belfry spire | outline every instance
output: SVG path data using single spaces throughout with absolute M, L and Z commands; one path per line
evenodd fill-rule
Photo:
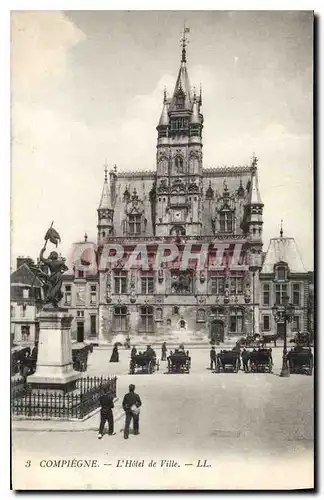
M 187 110 L 191 109 L 192 106 L 191 91 L 189 79 L 186 62 L 187 62 L 186 55 L 186 49 L 188 42 L 186 34 L 190 32 L 190 29 L 184 26 L 182 37 L 180 41 L 182 46 L 182 50 L 181 63 L 173 94 L 170 104 L 169 109 L 170 111 L 177 110 L 181 108 Z

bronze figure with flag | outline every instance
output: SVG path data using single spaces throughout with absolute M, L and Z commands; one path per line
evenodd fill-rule
M 52 221 L 52 223 L 50 227 L 47 231 L 44 238 L 46 242 L 45 245 L 46 246 L 48 240 L 52 243 L 57 247 L 59 242 L 61 242 L 61 239 L 59 233 L 54 229 L 53 224 L 54 221 Z
M 52 304 L 54 308 L 57 308 L 59 303 L 63 296 L 61 290 L 63 278 L 62 274 L 69 269 L 65 264 L 65 259 L 60 258 L 56 251 L 51 251 L 47 259 L 44 255 L 48 241 L 57 246 L 61 239 L 59 233 L 53 228 L 53 221 L 50 227 L 45 234 L 45 242 L 44 246 L 40 252 L 40 261 L 50 272 L 50 274 L 40 270 L 44 285 L 45 303 Z

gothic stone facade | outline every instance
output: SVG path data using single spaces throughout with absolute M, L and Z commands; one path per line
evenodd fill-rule
M 106 243 L 120 243 L 124 249 L 124 256 L 115 266 L 99 271 L 99 343 L 111 342 L 119 334 L 150 336 L 170 339 L 175 332 L 186 331 L 190 340 L 207 339 L 217 331 L 223 337 L 259 331 L 259 272 L 261 268 L 263 209 L 258 186 L 257 159 L 253 158 L 250 165 L 203 168 L 203 133 L 202 97 L 191 89 L 188 76 L 185 50 L 183 50 L 180 69 L 172 97 L 164 96 L 163 107 L 157 130 L 156 170 L 143 172 L 118 172 L 116 168 L 109 172 L 109 178 L 106 170 L 102 195 L 98 211 L 98 246 L 100 254 Z M 181 270 L 178 261 L 157 272 L 151 264 L 147 269 L 125 269 L 128 256 L 138 243 L 147 244 L 149 257 L 154 259 L 159 243 L 174 243 L 181 255 L 186 244 L 192 243 L 194 250 L 207 243 L 210 256 L 218 243 L 226 243 L 229 248 L 225 254 L 222 270 Z M 234 271 L 229 266 L 229 254 L 237 248 L 242 248 L 241 264 L 248 264 Z

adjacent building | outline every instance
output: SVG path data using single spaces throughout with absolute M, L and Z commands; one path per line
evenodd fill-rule
M 311 296 L 310 292 L 311 274 L 305 270 L 297 245 L 294 238 L 284 237 L 281 229 L 279 238 L 272 238 L 265 256 L 261 271 L 259 276 L 260 280 L 260 289 L 261 293 L 260 302 L 260 331 L 264 334 L 271 332 L 277 332 L 281 337 L 284 333 L 284 323 L 276 323 L 272 314 L 272 307 L 276 304 L 282 304 L 284 295 L 289 297 L 289 302 L 293 304 L 295 308 L 294 316 L 291 322 L 287 326 L 287 335 L 290 336 L 296 333 L 297 331 L 312 330 L 310 311 L 310 304 Z
M 19 257 L 17 260 L 17 269 L 11 275 L 11 295 L 10 299 L 11 307 L 11 343 L 18 344 L 33 344 L 38 338 L 39 331 L 38 316 L 39 311 L 42 304 L 43 295 L 42 284 L 32 269 L 34 262 L 30 257 Z

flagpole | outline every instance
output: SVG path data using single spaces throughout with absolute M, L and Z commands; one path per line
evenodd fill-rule
M 46 250 L 48 239 L 48 237 L 45 241 L 44 250 Z M 49 229 L 51 229 L 53 226 L 54 221 L 52 221 L 52 222 Z

